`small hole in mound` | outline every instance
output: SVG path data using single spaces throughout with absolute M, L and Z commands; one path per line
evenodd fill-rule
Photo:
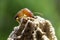
M 34 31 L 31 32 L 34 33 Z
M 37 30 L 37 28 L 34 29 Z

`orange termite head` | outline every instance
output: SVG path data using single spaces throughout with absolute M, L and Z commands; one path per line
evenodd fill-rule
M 23 9 L 16 14 L 15 19 L 17 20 L 23 17 L 34 17 L 33 13 L 29 10 L 29 9 L 25 8 Z

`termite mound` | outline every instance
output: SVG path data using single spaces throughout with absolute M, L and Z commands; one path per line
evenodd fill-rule
M 26 14 L 24 15 L 28 16 L 26 17 L 19 18 L 19 22 L 19 25 L 14 27 L 14 29 L 10 34 L 7 40 L 57 40 L 57 38 L 55 34 L 55 30 L 50 21 L 43 18 L 39 16 L 33 16 L 35 17 L 30 16 L 32 17 L 26 15 Z M 18 16 L 20 17 L 22 15 Z M 20 12 L 21 12 L 21 11 L 20 10 Z

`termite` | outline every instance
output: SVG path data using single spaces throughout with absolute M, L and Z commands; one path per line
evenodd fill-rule
M 33 13 L 32 13 L 29 9 L 25 8 L 23 9 L 16 14 L 15 19 L 18 23 L 19 22 L 21 18 L 26 17 L 34 17 Z

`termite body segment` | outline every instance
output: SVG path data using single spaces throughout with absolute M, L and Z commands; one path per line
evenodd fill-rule
M 34 17 L 33 13 L 29 10 L 29 9 L 25 8 L 23 9 L 16 14 L 15 18 L 17 22 L 20 22 L 20 19 L 23 18 L 30 17 Z

